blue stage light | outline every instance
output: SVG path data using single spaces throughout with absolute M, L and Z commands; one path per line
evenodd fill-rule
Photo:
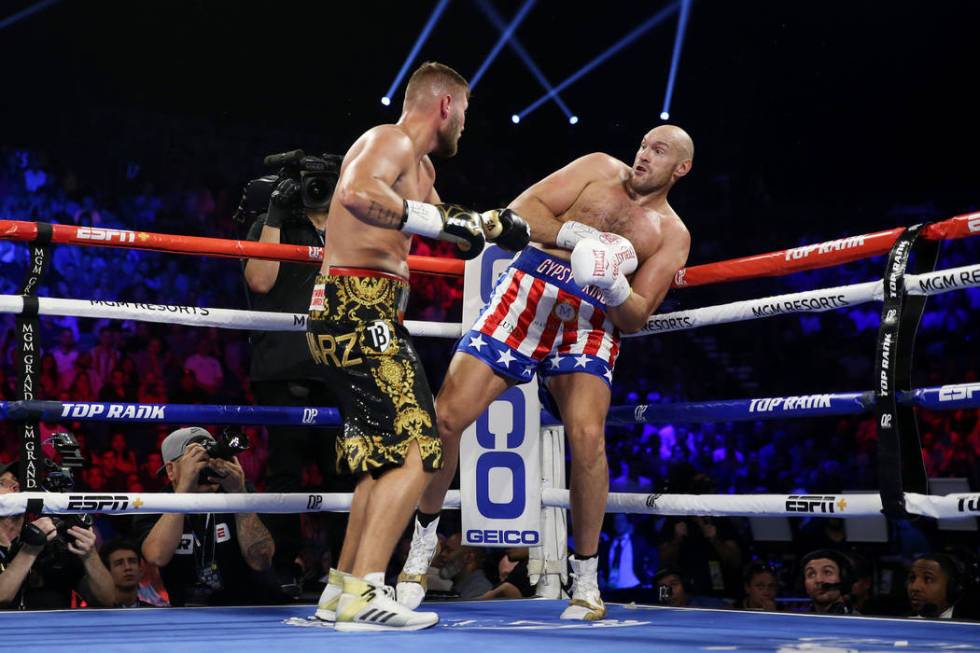
M 523 46 L 517 37 L 512 35 L 507 45 L 522 61 L 545 91 L 552 92 L 552 87 L 550 82 L 543 73 Z M 478 7 L 498 30 L 503 31 L 506 27 L 504 20 L 488 0 L 475 0 Z M 566 117 L 570 118 L 573 114 L 557 93 L 552 97 Z
M 670 115 L 668 111 L 662 111 L 660 115 L 660 119 L 665 121 L 670 119 Z
M 569 123 L 573 125 L 577 124 L 579 122 L 579 118 L 574 115 L 569 118 Z
M 389 106 L 391 102 L 391 101 L 390 97 L 386 96 L 381 98 L 381 103 L 385 106 Z
M 395 79 L 384 96 L 389 99 L 393 96 L 403 80 L 422 47 L 428 38 L 449 2 L 449 0 L 439 0 L 439 1 L 416 40 L 416 41 L 401 67 Z
M 5 28 L 17 22 L 49 7 L 61 1 L 59 0 L 43 0 L 30 6 L 3 19 L 0 19 L 0 29 Z
M 616 43 L 563 81 L 543 96 L 539 98 L 519 113 L 520 118 L 525 117 L 548 100 L 591 71 L 637 39 L 649 30 L 663 22 L 680 7 L 680 0 L 677 0 L 649 18 L 643 23 L 634 29 Z
M 516 114 L 511 115 L 511 119 L 514 124 L 518 124 L 520 121 L 520 116 Z
M 501 30 L 501 34 L 494 46 L 477 71 L 469 81 L 471 89 L 475 88 L 491 64 L 495 59 L 503 47 L 511 38 L 516 29 L 523 21 L 525 17 L 534 5 L 536 0 L 526 0 L 509 24 Z M 502 25 L 498 25 L 499 30 Z
M 691 7 L 691 0 L 682 0 L 675 40 L 662 113 L 661 118 L 666 121 L 669 117 L 669 112 L 675 85 L 676 77 Z

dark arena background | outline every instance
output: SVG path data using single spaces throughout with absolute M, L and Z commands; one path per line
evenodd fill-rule
M 864 235 L 952 219 L 958 233 L 920 238 L 939 245 L 936 270 L 963 269 L 929 283 L 921 321 L 899 327 L 912 387 L 935 390 L 906 416 L 893 468 L 879 458 L 881 346 L 886 333 L 880 301 L 794 300 L 757 304 L 743 321 L 673 330 L 623 340 L 611 402 L 634 419 L 610 420 L 605 430 L 611 492 L 644 494 L 649 508 L 668 495 L 786 495 L 785 510 L 766 517 L 671 514 L 646 509 L 607 514 L 599 547 L 599 583 L 611 612 L 601 622 L 561 623 L 557 600 L 461 602 L 460 564 L 497 586 L 529 549 L 461 547 L 459 512 L 444 512 L 426 607 L 443 615 L 437 627 L 417 634 L 356 636 L 336 633 L 307 619 L 340 552 L 346 518 L 340 513 L 302 512 L 294 539 L 295 559 L 277 561 L 264 594 L 206 610 L 173 608 L 159 568 L 141 561 L 138 611 L 107 611 L 84 583 L 62 587 L 67 603 L 44 603 L 58 612 L 21 612 L 0 594 L 0 627 L 19 648 L 39 647 L 43 637 L 92 651 L 236 646 L 239 650 L 349 646 L 356 650 L 446 646 L 560 646 L 572 650 L 980 650 L 980 539 L 976 516 L 980 500 L 980 237 L 980 129 L 975 95 L 980 4 L 966 1 L 904 2 L 626 1 L 578 4 L 553 0 L 441 0 L 310 2 L 8 0 L 0 4 L 0 388 L 0 466 L 23 457 L 24 422 L 9 404 L 24 399 L 19 295 L 80 300 L 93 312 L 44 312 L 37 319 L 34 401 L 224 406 L 261 405 L 248 327 L 220 328 L 168 307 L 259 310 L 245 286 L 242 256 L 205 256 L 196 245 L 129 249 L 131 232 L 245 241 L 253 220 L 233 220 L 246 182 L 269 173 L 264 156 L 295 149 L 343 156 L 361 132 L 398 119 L 408 75 L 425 60 L 446 63 L 470 81 L 472 91 L 458 156 L 434 162 L 441 199 L 483 210 L 505 206 L 527 187 L 581 155 L 600 150 L 631 165 L 642 136 L 659 124 L 676 124 L 692 135 L 696 149 L 692 170 L 669 194 L 693 238 L 687 268 L 783 250 L 781 267 L 811 255 L 865 248 Z M 82 446 L 73 491 L 132 496 L 164 492 L 160 442 L 176 426 L 197 424 L 219 434 L 222 420 L 188 410 L 183 421 L 92 421 L 71 413 L 34 414 L 36 441 L 70 431 Z M 780 267 L 768 274 L 674 288 L 657 313 L 675 313 L 747 300 L 883 280 L 894 237 L 875 250 L 815 269 Z M 285 490 L 270 470 L 269 429 L 259 423 L 240 424 L 251 445 L 237 457 L 256 492 L 350 492 L 353 483 L 299 454 L 291 464 L 301 487 Z M 815 618 L 803 571 L 806 554 L 828 548 L 846 557 L 851 577 L 837 580 L 855 615 Z M 408 319 L 460 324 L 462 277 L 413 273 Z M 926 553 L 948 557 L 946 598 L 958 599 L 951 619 L 918 619 L 913 562 Z M 112 248 L 55 243 L 38 286 L 24 293 L 31 266 L 23 223 L 77 227 L 76 238 L 102 237 Z M 888 491 L 962 495 L 957 518 L 888 511 Z M 96 547 L 141 540 L 137 516 L 95 514 Z M 415 339 L 433 390 L 441 385 L 455 340 L 422 336 Z M 880 493 L 888 513 L 848 519 L 845 497 Z M 190 316 L 174 320 L 97 317 L 117 303 L 142 311 Z M 449 260 L 457 255 L 448 243 L 416 237 L 412 254 Z M 0 535 L 0 589 L 9 570 L 19 522 Z M 684 416 L 705 402 L 791 397 L 789 401 L 737 405 Z M 775 596 L 763 609 L 752 603 L 750 585 L 761 577 Z M 409 528 L 387 571 L 392 585 L 408 552 Z M 819 412 L 839 399 L 836 393 L 864 402 L 861 410 Z M 930 272 L 929 255 L 915 246 L 908 273 Z

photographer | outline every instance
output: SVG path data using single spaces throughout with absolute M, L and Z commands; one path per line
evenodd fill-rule
M 95 549 L 96 536 L 92 529 L 74 525 L 60 532 L 55 517 L 40 517 L 27 524 L 23 515 L 0 517 L 0 608 L 31 609 L 61 609 L 71 607 L 72 593 L 84 580 L 95 601 L 104 606 L 113 606 L 115 593 L 113 581 Z M 20 492 L 17 476 L 18 462 L 14 461 L 6 464 L 0 464 L 0 494 Z
M 266 603 L 277 598 L 270 591 L 269 581 L 260 573 L 270 568 L 275 547 L 271 535 L 254 513 L 218 514 L 186 514 L 139 515 L 134 522 L 134 532 L 142 538 L 141 550 L 145 560 L 159 567 L 173 606 L 198 605 L 241 605 Z M 220 444 L 202 427 L 189 427 L 176 430 L 166 437 L 161 446 L 164 469 L 172 484 L 170 491 L 178 493 L 209 493 L 220 492 L 239 493 L 248 491 L 242 469 L 227 443 Z
M 342 157 L 334 155 L 314 157 L 295 152 L 267 157 L 266 165 L 283 166 L 277 176 L 267 176 L 248 183 L 236 216 L 239 221 L 254 219 L 248 235 L 248 240 L 315 247 L 323 247 L 328 207 L 336 184 Z M 252 332 L 251 337 L 251 384 L 257 404 L 271 406 L 335 406 L 337 402 L 314 370 L 304 332 Z M 309 427 L 269 426 L 269 454 L 265 489 L 269 492 L 284 493 L 303 491 L 303 468 L 315 461 L 329 491 L 353 491 L 351 479 L 336 476 L 336 431 Z M 250 309 L 306 314 L 318 268 L 310 264 L 249 259 L 243 272 L 249 289 Z M 299 515 L 263 515 L 263 520 L 273 534 L 277 545 L 275 568 L 284 586 L 292 584 L 304 572 L 295 563 L 302 547 Z M 346 524 L 346 515 L 330 515 L 333 551 L 338 551 Z

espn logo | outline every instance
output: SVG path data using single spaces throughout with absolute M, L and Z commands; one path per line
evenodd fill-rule
M 76 237 L 81 240 L 87 240 L 105 242 L 130 243 L 135 242 L 136 232 L 130 231 L 89 227 L 80 227 L 76 233 Z
M 122 511 L 127 509 L 129 505 L 129 497 L 126 495 L 69 495 L 68 510 L 74 510 L 92 512 L 109 512 Z
M 827 513 L 844 512 L 846 506 L 846 502 L 844 498 L 839 499 L 834 495 L 788 495 L 785 505 L 786 512 L 805 513 Z

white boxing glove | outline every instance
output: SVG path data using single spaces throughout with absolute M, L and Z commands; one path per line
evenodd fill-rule
M 603 234 L 598 229 L 582 223 L 570 220 L 563 223 L 556 237 L 556 245 L 571 252 L 580 241 L 586 238 L 598 238 Z
M 615 307 L 625 303 L 632 291 L 621 265 L 614 262 L 618 250 L 597 239 L 586 238 L 579 241 L 572 251 L 571 260 L 572 275 L 576 283 L 583 287 L 591 285 L 603 290 L 606 306 Z M 634 252 L 633 270 L 636 265 Z
M 638 263 L 637 255 L 633 246 L 628 239 L 617 234 L 606 232 L 601 232 L 597 239 L 608 247 L 609 254 L 614 270 L 621 272 L 625 275 L 632 274 L 636 270 Z

